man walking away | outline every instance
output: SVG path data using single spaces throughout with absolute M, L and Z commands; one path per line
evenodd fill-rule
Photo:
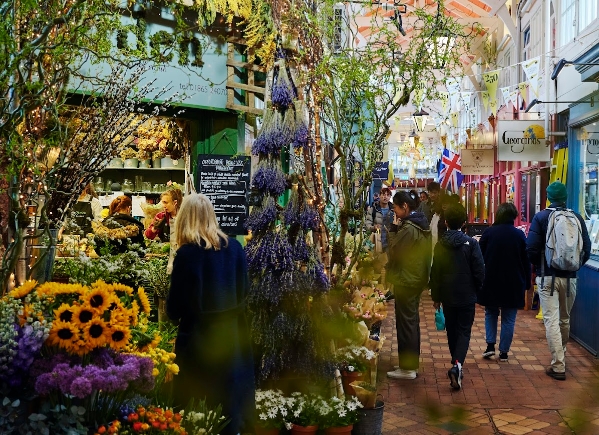
M 435 203 L 438 201 L 440 193 L 440 184 L 437 182 L 432 182 L 428 184 L 428 202 L 421 202 L 417 211 L 422 212 L 426 217 L 429 223 L 430 223 L 435 212 Z
M 453 366 L 448 372 L 451 387 L 457 391 L 461 388 L 463 375 L 462 368 L 469 346 L 472 325 L 474 321 L 477 296 L 483 285 L 485 270 L 484 260 L 478 242 L 460 231 L 467 218 L 466 212 L 462 204 L 450 204 L 445 211 L 445 221 L 448 229 L 440 239 L 435 247 L 430 280 L 430 286 L 435 309 L 439 308 L 442 303 L 446 321 L 447 338 Z
M 536 279 L 548 344 L 552 357 L 551 365 L 545 370 L 547 375 L 558 380 L 565 380 L 565 352 L 570 330 L 570 313 L 575 300 L 577 284 L 576 279 L 576 271 L 589 259 L 591 244 L 586 225 L 581 215 L 566 208 L 567 193 L 565 185 L 558 181 L 550 184 L 546 190 L 550 206 L 534 216 L 529 231 L 527 242 L 527 254 L 530 261 L 535 266 Z

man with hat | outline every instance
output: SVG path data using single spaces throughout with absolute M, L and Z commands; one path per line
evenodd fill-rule
M 536 214 L 532 220 L 527 239 L 527 256 L 535 268 L 537 287 L 542 310 L 548 344 L 552 357 L 551 365 L 546 369 L 546 374 L 557 380 L 565 380 L 565 360 L 566 344 L 569 338 L 570 326 L 570 314 L 576 295 L 576 271 L 561 270 L 551 267 L 545 259 L 546 237 L 551 214 L 557 210 L 566 210 L 567 191 L 565 185 L 558 181 L 552 183 L 547 187 L 546 191 L 550 206 Z M 591 244 L 586 225 L 580 214 L 572 212 L 580 223 L 580 232 L 582 236 L 582 264 L 589 260 Z M 559 237 L 559 233 L 555 232 L 555 237 Z

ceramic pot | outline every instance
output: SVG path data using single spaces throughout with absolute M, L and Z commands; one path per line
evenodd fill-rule
M 161 168 L 161 159 L 159 158 L 152 160 L 152 167 L 155 168 Z
M 161 159 L 161 167 L 164 168 L 182 168 L 183 166 L 182 160 L 179 160 L 173 159 L 169 156 L 167 156 Z
M 139 160 L 139 168 L 151 168 L 151 160 L 149 159 Z
M 344 391 L 346 395 L 351 396 L 356 396 L 355 390 L 350 384 L 355 381 L 362 381 L 364 377 L 364 373 L 360 372 L 350 372 L 344 371 L 340 374 L 342 374 L 342 382 Z
M 124 162 L 124 167 L 127 168 L 137 168 L 138 166 L 139 160 L 136 158 L 132 158 L 130 159 L 125 159 Z
M 352 429 L 353 429 L 353 425 L 347 425 L 349 426 L 339 427 L 332 427 L 325 429 L 325 435 L 351 435 Z
M 120 158 L 115 158 L 111 159 L 108 165 L 109 168 L 122 168 L 123 166 L 123 160 Z
M 296 425 L 294 424 L 290 432 L 291 435 L 311 434 L 315 434 L 318 430 L 318 425 L 306 426 L 302 426 Z

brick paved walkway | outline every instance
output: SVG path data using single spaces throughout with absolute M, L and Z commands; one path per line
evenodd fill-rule
M 386 338 L 380 357 L 378 368 L 378 391 L 385 400 L 383 435 L 408 434 L 531 434 L 599 434 L 599 361 L 577 343 L 570 341 L 567 347 L 567 381 L 557 381 L 547 376 L 544 371 L 550 360 L 543 323 L 535 317 L 536 311 L 518 311 L 514 340 L 508 362 L 482 359 L 481 353 L 486 347 L 484 335 L 484 309 L 478 306 L 468 355 L 464 367 L 463 389 L 452 392 L 446 372 L 450 367 L 445 331 L 436 331 L 431 298 L 424 292 L 420 306 L 422 343 L 420 371 L 416 380 L 394 380 L 386 377 L 386 372 L 392 370 L 397 363 L 394 309 L 392 301 L 388 305 L 388 318 L 383 322 L 382 333 Z

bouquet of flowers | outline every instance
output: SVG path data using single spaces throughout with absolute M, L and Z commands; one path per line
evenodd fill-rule
M 359 419 L 358 409 L 363 407 L 358 398 L 354 396 L 348 399 L 342 399 L 335 396 L 325 402 L 321 410 L 321 415 L 320 428 L 343 427 L 355 424 Z
M 386 300 L 384 292 L 377 287 L 377 283 L 374 282 L 368 285 L 362 285 L 360 289 L 355 290 L 352 296 L 352 300 L 343 306 L 344 311 L 352 318 L 358 321 L 364 321 L 369 328 L 375 323 L 386 318 Z
M 288 429 L 290 429 L 295 425 L 306 427 L 318 425 L 321 417 L 320 411 L 326 404 L 323 398 L 317 395 L 306 395 L 299 392 L 293 392 L 288 402 L 289 406 L 289 411 L 285 424 Z
M 371 361 L 375 361 L 376 353 L 364 346 L 359 346 L 351 345 L 340 348 L 336 351 L 335 358 L 340 371 L 353 372 L 366 372 L 370 367 Z
M 258 418 L 258 425 L 267 429 L 281 429 L 289 412 L 289 405 L 290 401 L 284 397 L 282 391 L 278 390 L 256 390 L 255 400 Z

